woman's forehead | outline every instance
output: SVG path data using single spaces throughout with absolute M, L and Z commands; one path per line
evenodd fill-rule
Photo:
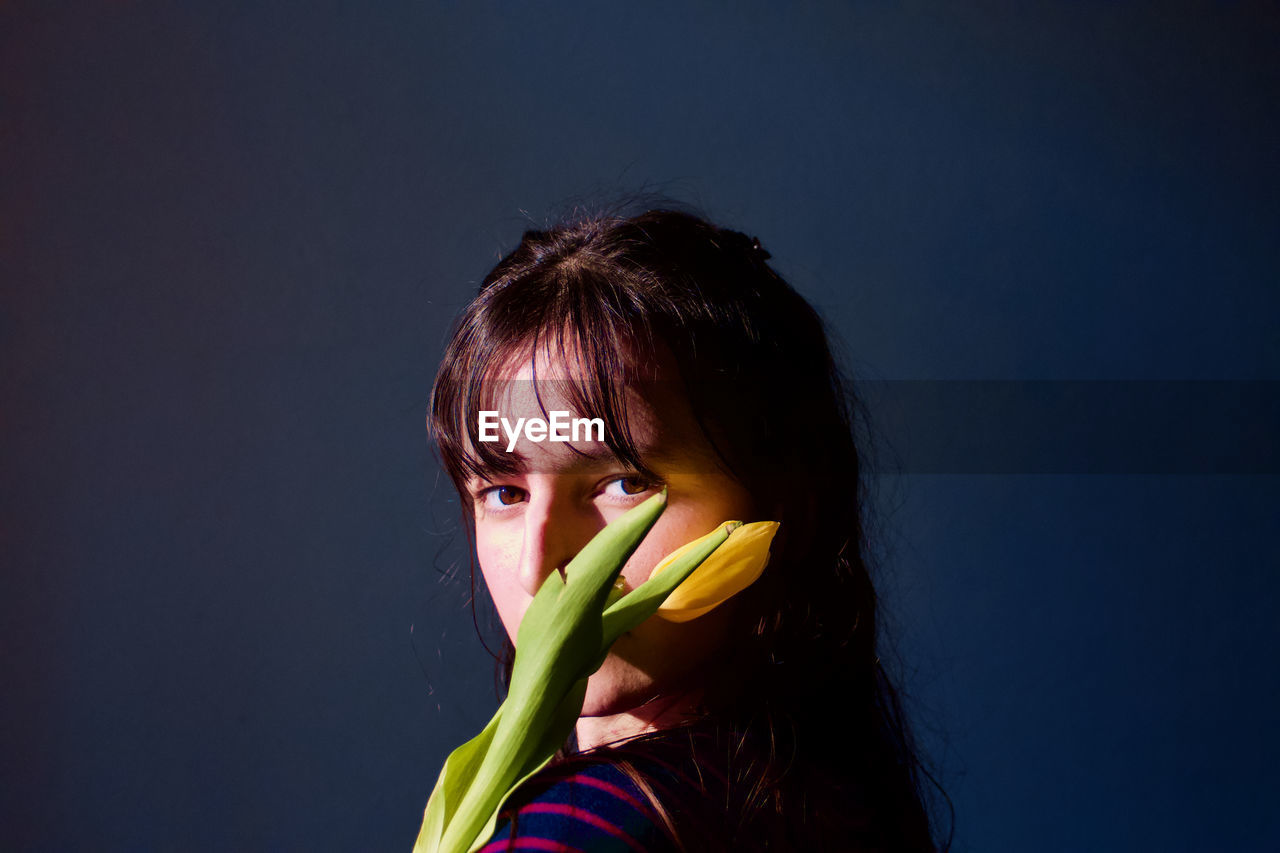
M 464 431 L 471 438 L 469 455 L 480 464 L 480 469 L 495 471 L 555 467 L 593 467 L 593 463 L 618 465 L 618 449 L 651 471 L 709 471 L 719 467 L 720 459 L 698 423 L 674 354 L 662 343 L 638 343 L 634 336 L 612 342 L 612 348 L 602 348 L 602 341 L 581 339 L 568 332 L 560 335 L 546 334 L 531 342 L 488 353 L 487 364 L 473 364 L 473 383 L 464 414 L 469 422 Z M 594 443 L 576 440 L 555 445 L 547 438 L 535 443 L 524 439 L 529 421 L 547 422 L 547 437 L 553 432 L 552 417 L 559 418 L 559 434 L 571 433 L 573 421 L 598 419 L 603 423 L 592 432 Z M 487 432 L 481 432 L 480 415 L 487 417 Z
M 669 408 L 684 400 L 661 386 L 674 383 L 683 389 L 673 357 L 664 346 L 657 354 L 628 342 L 618 342 L 616 367 L 601 374 L 603 368 L 584 355 L 582 346 L 569 340 L 544 338 L 536 345 L 531 345 L 499 361 L 484 377 L 478 398 L 486 407 L 545 417 L 553 410 L 566 410 L 580 416 L 601 414 L 576 411 L 583 405 L 610 397 L 616 399 L 627 427 L 638 438 L 641 431 L 654 431 L 660 427 L 658 408 Z
M 695 419 L 681 380 L 619 383 L 614 389 L 619 396 L 616 418 L 594 411 L 584 411 L 581 402 L 595 399 L 595 395 L 583 392 L 584 377 L 564 373 L 542 374 L 520 369 L 509 379 L 491 381 L 486 387 L 476 425 L 486 431 L 476 437 L 494 440 L 490 446 L 520 470 L 587 470 L 618 465 L 619 460 L 606 438 L 618 439 L 622 432 L 638 457 L 648 468 L 676 473 L 706 472 L 716 468 L 718 458 Z
M 489 381 L 482 396 L 484 411 L 491 412 L 490 419 L 506 420 L 513 428 L 518 419 L 563 420 L 574 421 L 599 419 L 604 422 L 601 412 L 585 410 L 598 395 L 584 387 L 590 380 L 565 374 L 550 376 L 521 371 L 510 379 Z M 684 402 L 668 393 L 656 393 L 656 383 L 623 382 L 612 389 L 618 396 L 620 424 L 603 423 L 604 429 L 624 427 L 639 450 L 650 447 L 684 421 L 679 410 Z

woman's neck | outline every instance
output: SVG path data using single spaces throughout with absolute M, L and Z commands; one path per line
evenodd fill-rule
M 592 749 L 652 732 L 684 725 L 702 716 L 699 707 L 702 697 L 701 690 L 674 696 L 659 697 L 643 705 L 617 714 L 579 717 L 575 727 L 578 750 L 584 752 Z

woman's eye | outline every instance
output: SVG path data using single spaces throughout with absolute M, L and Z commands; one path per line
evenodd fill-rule
M 638 476 L 627 476 L 614 479 L 606 484 L 603 491 L 605 495 L 615 498 L 629 498 L 642 494 L 652 488 L 652 484 Z
M 500 510 L 524 501 L 527 497 L 527 492 L 519 487 L 505 485 L 487 488 L 481 493 L 480 499 L 486 509 L 495 510 Z

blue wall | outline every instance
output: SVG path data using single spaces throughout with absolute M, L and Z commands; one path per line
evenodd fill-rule
M 918 725 L 956 807 L 956 850 L 1278 849 L 1277 697 L 1276 385 L 1257 385 L 1244 411 L 1223 404 L 1220 380 L 1280 380 L 1279 15 L 1247 4 L 904 3 L 560 4 L 550 11 L 497 3 L 15 2 L 0 4 L 0 388 L 3 611 L 0 615 L 0 848 L 7 850 L 408 850 L 442 757 L 492 713 L 492 667 L 473 629 L 456 505 L 422 431 L 426 396 L 449 322 L 489 267 L 527 225 L 574 203 L 640 188 L 669 194 L 762 238 L 780 270 L 826 313 L 859 375 L 888 380 L 1017 380 L 1020 389 L 1055 380 L 1177 380 L 1193 428 L 1245 449 L 1228 463 L 1192 459 L 1216 440 L 1178 444 L 1154 466 L 1078 465 L 1051 434 L 1013 437 L 1041 463 L 974 469 L 960 444 L 944 465 L 906 461 L 879 478 L 883 586 Z M 1082 429 L 1105 447 L 1109 412 L 1095 401 Z M 923 431 L 953 435 L 941 413 Z

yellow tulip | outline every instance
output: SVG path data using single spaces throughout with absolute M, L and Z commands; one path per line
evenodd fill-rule
M 689 621 L 706 613 L 747 587 L 760 576 L 768 562 L 770 544 L 779 527 L 779 522 L 765 521 L 741 525 L 737 522 L 725 522 L 714 531 L 675 550 L 656 565 L 650 577 L 657 575 L 685 554 L 728 526 L 731 531 L 727 540 L 718 548 L 670 594 L 656 612 L 658 616 L 673 622 Z

